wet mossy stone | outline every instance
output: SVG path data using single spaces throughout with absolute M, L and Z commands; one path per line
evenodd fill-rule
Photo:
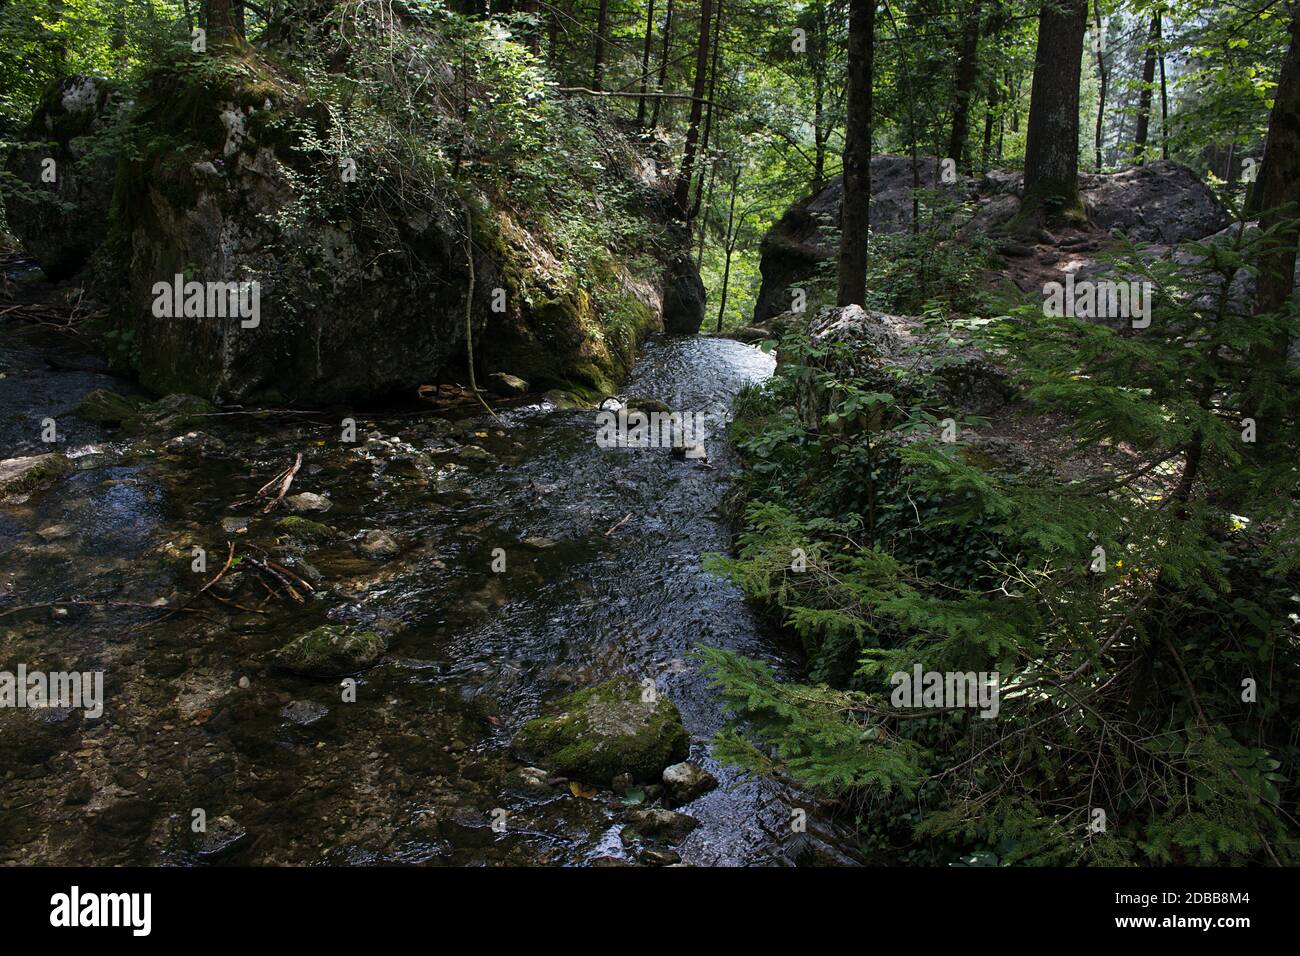
M 292 640 L 274 654 L 274 663 L 279 669 L 306 676 L 333 676 L 355 673 L 375 664 L 387 649 L 385 640 L 372 631 L 353 631 L 341 625 L 323 625 Z
M 167 431 L 174 430 L 189 430 L 205 423 L 208 416 L 217 411 L 212 403 L 198 396 L 182 393 L 174 393 L 140 407 L 140 425 Z
M 139 401 L 105 389 L 95 389 L 87 394 L 73 411 L 74 415 L 86 421 L 98 424 L 116 426 L 134 420 L 139 414 Z
M 553 773 L 608 787 L 615 776 L 628 772 L 636 781 L 657 782 L 664 768 L 685 759 L 690 741 L 676 706 L 658 694 L 653 701 L 642 700 L 642 688 L 630 678 L 618 678 L 557 700 L 547 714 L 527 722 L 514 737 L 515 752 Z
M 276 522 L 276 527 L 283 532 L 305 542 L 312 543 L 322 543 L 330 540 L 335 537 L 336 532 L 330 527 L 322 523 L 295 515 L 283 517 Z
M 29 493 L 44 484 L 63 476 L 72 470 L 73 466 L 68 457 L 55 453 L 24 457 L 0 461 L 0 498 Z

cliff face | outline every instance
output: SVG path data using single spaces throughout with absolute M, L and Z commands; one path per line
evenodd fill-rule
M 16 234 L 44 265 L 67 274 L 91 256 L 144 387 L 157 392 L 185 391 L 223 402 L 290 402 L 314 406 L 404 392 L 446 376 L 465 381 L 466 328 L 473 329 L 478 375 L 512 372 L 539 388 L 564 388 L 588 398 L 611 391 L 631 366 L 639 339 L 663 325 L 666 289 L 676 330 L 693 331 L 692 306 L 667 234 L 667 175 L 651 151 L 634 144 L 602 113 L 579 104 L 538 100 L 540 87 L 521 48 L 505 66 L 493 61 L 463 66 L 478 49 L 437 21 L 411 20 L 398 26 L 403 63 L 381 62 L 355 43 L 327 75 L 302 51 L 322 46 L 320 36 L 284 37 L 273 47 L 224 51 L 224 60 L 194 58 L 158 67 L 135 93 L 125 125 L 129 143 L 80 200 L 62 204 L 66 237 L 42 249 L 36 217 L 11 217 Z M 588 222 L 548 203 L 569 204 L 585 187 L 593 193 L 588 218 L 614 220 L 607 243 Z M 408 104 L 403 111 L 369 94 L 367 84 L 392 84 Z M 592 182 L 563 182 L 565 165 L 589 172 Z M 522 166 L 534 154 L 554 166 L 540 172 Z M 459 62 L 481 88 L 481 95 L 448 64 Z M 48 139 L 51 120 L 38 115 L 32 128 Z M 422 85 L 406 84 L 418 67 L 425 71 Z M 459 86 L 467 91 L 460 103 L 448 99 Z M 500 112 L 475 121 L 475 109 Z

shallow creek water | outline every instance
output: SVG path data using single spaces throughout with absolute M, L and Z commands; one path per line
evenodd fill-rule
M 94 721 L 75 711 L 9 711 L 0 724 L 0 861 L 54 863 L 308 863 L 561 864 L 636 862 L 640 847 L 621 838 L 628 807 L 612 792 L 576 796 L 564 785 L 533 790 L 520 784 L 510 738 L 546 701 L 618 674 L 650 679 L 679 707 L 692 738 L 691 758 L 716 774 L 722 784 L 680 809 L 701 823 L 676 849 L 685 863 L 782 865 L 810 859 L 844 861 L 834 826 L 809 798 L 773 782 L 744 779 L 710 759 L 708 741 L 723 719 L 718 701 L 689 654 L 700 643 L 739 649 L 789 674 L 792 661 L 732 586 L 704 572 L 701 555 L 728 549 L 729 531 L 722 509 L 736 465 L 721 433 L 731 398 L 741 386 L 771 374 L 772 358 L 738 342 L 705 338 L 650 340 L 623 391 L 710 416 L 709 464 L 675 458 L 665 449 L 601 449 L 595 442 L 595 413 L 535 403 L 456 415 L 358 412 L 356 444 L 340 442 L 341 415 L 212 415 L 199 429 L 213 440 L 168 445 L 174 434 L 124 435 L 81 423 L 68 414 L 89 388 L 125 386 L 94 372 L 49 369 L 49 338 L 0 326 L 0 457 L 41 452 L 39 419 L 54 416 L 77 471 L 23 504 L 0 506 L 0 615 L 0 666 L 105 671 L 105 716 Z M 360 676 L 356 702 L 342 702 L 338 680 L 297 678 L 267 670 L 266 656 L 295 635 L 326 621 L 378 630 L 390 640 L 386 659 Z M 257 614 L 201 597 L 169 619 L 125 603 L 182 603 L 222 566 L 228 543 L 263 549 L 317 587 L 301 606 L 266 597 Z M 314 548 L 291 542 L 274 525 L 286 512 L 239 505 L 300 452 L 305 459 L 289 493 L 316 492 L 334 502 L 328 513 L 308 516 L 338 530 L 338 540 Z M 401 551 L 386 561 L 362 556 L 355 543 L 372 528 L 391 534 Z M 228 600 L 258 608 L 256 581 L 230 578 Z M 791 833 L 791 807 L 809 808 L 809 834 Z M 195 545 L 209 553 L 206 575 L 189 568 Z M 70 599 L 119 606 L 30 607 Z M 207 813 L 207 834 L 192 833 L 193 809 Z M 507 554 L 504 573 L 491 570 L 496 547 Z

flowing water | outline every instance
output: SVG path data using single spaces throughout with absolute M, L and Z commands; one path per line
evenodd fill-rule
M 732 586 L 703 571 L 702 554 L 727 550 L 730 530 L 722 512 L 736 466 L 722 432 L 736 390 L 771 374 L 772 358 L 736 341 L 698 338 L 649 340 L 625 392 L 709 415 L 708 463 L 672 457 L 667 449 L 598 448 L 595 412 L 533 403 L 486 411 L 222 415 L 207 417 L 197 438 L 168 443 L 183 431 L 126 436 L 82 423 L 67 414 L 90 388 L 125 386 L 95 372 L 48 369 L 49 338 L 0 327 L 0 457 L 41 452 L 40 420 L 53 416 L 77 471 L 24 503 L 0 507 L 0 669 L 103 670 L 107 703 L 98 721 L 70 709 L 0 713 L 0 861 L 55 863 L 304 863 L 567 864 L 635 862 L 640 847 L 622 834 L 628 808 L 617 795 L 521 785 L 510 738 L 547 700 L 620 674 L 649 680 L 680 709 L 692 739 L 691 756 L 722 783 L 682 809 L 701 823 L 676 849 L 687 864 L 786 864 L 801 859 L 845 861 L 834 828 L 808 797 L 771 782 L 743 779 L 712 761 L 707 744 L 724 717 L 690 653 L 699 643 L 734 648 L 790 674 L 792 660 Z M 383 662 L 359 676 L 356 702 L 344 702 L 338 680 L 297 678 L 267 669 L 267 655 L 298 633 L 330 621 L 376 630 L 390 641 Z M 312 548 L 285 538 L 260 502 L 238 506 L 301 451 L 304 460 L 290 493 L 317 492 L 334 502 L 329 512 L 309 516 L 338 530 L 337 540 Z M 240 554 L 268 554 L 316 587 L 300 605 L 268 593 L 250 572 L 232 571 L 216 590 L 227 603 L 202 597 L 170 617 L 133 605 L 184 604 L 222 565 L 232 543 Z M 390 535 L 400 550 L 384 561 L 359 554 L 356 542 L 376 528 Z M 793 807 L 810 808 L 809 835 L 790 832 Z M 341 422 L 356 416 L 357 442 L 342 442 Z M 190 569 L 195 545 L 209 556 L 204 574 Z M 205 834 L 191 826 L 199 809 L 208 820 Z

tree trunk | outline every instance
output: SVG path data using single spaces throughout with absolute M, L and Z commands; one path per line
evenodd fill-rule
M 1048 0 L 1041 9 L 1032 85 L 1026 144 L 1024 194 L 1021 209 L 1014 222 L 1016 229 L 1031 229 L 1046 222 L 1066 220 L 1077 222 L 1086 220 L 1078 185 L 1079 93 L 1082 52 L 1087 16 L 1087 0 L 1063 0 L 1058 8 L 1053 0 Z
M 1260 226 L 1263 231 L 1282 225 L 1278 233 L 1260 259 L 1255 308 L 1256 316 L 1285 312 L 1292 296 L 1300 228 L 1295 219 L 1300 215 L 1300 9 L 1296 10 L 1290 26 L 1290 42 L 1275 93 L 1263 155 L 1255 191 L 1260 212 Z M 1254 364 L 1261 372 L 1255 407 L 1260 445 L 1269 444 L 1269 436 L 1276 435 L 1280 401 L 1277 383 L 1285 374 L 1290 341 L 1284 329 L 1267 345 L 1252 349 Z
M 825 124 L 826 73 L 827 57 L 827 39 L 828 25 L 825 0 L 818 0 L 815 9 L 816 37 L 814 45 L 814 60 L 812 65 L 814 94 L 814 168 L 812 190 L 815 195 L 825 188 L 825 161 L 830 131 Z
M 703 133 L 700 146 L 701 156 L 707 156 L 712 132 L 714 115 L 714 101 L 716 90 L 723 25 L 724 0 L 717 0 L 717 12 L 712 44 L 712 56 L 707 93 L 708 102 L 704 121 Z M 704 176 L 702 174 L 697 186 L 695 200 L 691 210 L 691 219 L 695 218 L 700 210 L 705 188 Z
M 605 38 L 608 22 L 608 12 L 609 0 L 600 0 L 598 11 L 598 20 L 596 29 L 592 89 L 598 91 L 602 90 L 604 71 Z
M 1095 46 L 1095 54 L 1099 79 L 1099 93 L 1094 135 L 1095 170 L 1101 172 L 1103 165 L 1103 140 L 1104 118 L 1108 84 L 1108 75 L 1105 64 L 1101 39 L 1103 30 L 1100 9 L 1100 0 L 1094 0 L 1094 21 L 1097 38 Z
M 648 89 L 649 73 L 649 65 L 653 34 L 653 21 L 655 5 L 654 0 L 648 0 L 641 70 L 640 89 L 640 96 L 638 104 L 637 123 L 638 127 L 645 127 L 647 105 L 646 94 Z
M 667 71 L 670 51 L 670 41 L 674 7 L 674 0 L 667 0 L 666 17 L 657 84 L 657 92 L 661 93 L 665 91 Z M 661 97 L 655 97 L 650 129 L 654 130 L 658 127 L 661 105 L 663 101 Z
M 205 28 L 207 32 L 207 42 L 214 45 L 228 40 L 235 36 L 236 32 L 233 5 L 233 0 L 204 0 L 203 5 Z
M 1158 10 L 1155 15 L 1158 46 L 1158 59 L 1160 80 L 1161 102 L 1161 147 L 1162 159 L 1168 160 L 1168 102 L 1165 57 L 1163 48 L 1162 27 L 1162 14 Z
M 838 268 L 837 305 L 863 304 L 866 296 L 872 131 L 872 94 L 875 0 L 849 0 L 849 32 L 847 48 L 847 105 L 840 226 L 841 232 Z
M 697 46 L 693 96 L 681 167 L 675 189 L 674 202 L 678 216 L 688 227 L 691 219 L 690 198 L 690 187 L 693 179 L 708 73 L 713 8 L 712 0 L 701 0 L 701 17 L 699 37 Z
M 956 76 L 952 126 L 947 155 L 954 160 L 958 168 L 963 168 L 963 156 L 969 129 L 969 111 L 978 71 L 978 51 L 981 27 L 980 16 L 981 0 L 972 0 L 970 8 L 966 13 L 967 19 L 960 48 Z
M 1138 166 L 1143 163 L 1148 138 L 1152 106 L 1152 94 L 1154 86 L 1156 66 L 1156 49 L 1160 36 L 1160 16 L 1158 12 L 1152 15 L 1148 43 L 1146 47 L 1143 69 L 1142 87 L 1140 92 L 1133 157 Z

